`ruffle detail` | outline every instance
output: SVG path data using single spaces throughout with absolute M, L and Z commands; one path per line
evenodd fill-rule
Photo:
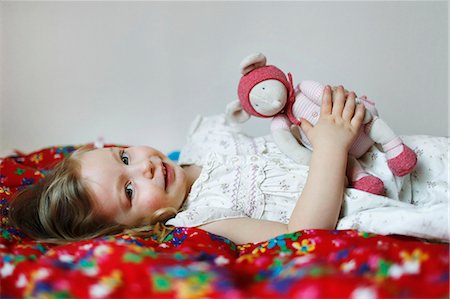
M 264 195 L 260 187 L 265 179 L 265 174 L 264 170 L 266 161 L 255 155 L 244 156 L 232 155 L 222 155 L 212 152 L 203 161 L 203 167 L 199 177 L 194 183 L 187 199 L 180 212 L 166 223 L 181 226 L 195 226 L 222 219 L 241 217 L 248 217 L 258 219 L 262 217 L 265 207 L 265 200 Z

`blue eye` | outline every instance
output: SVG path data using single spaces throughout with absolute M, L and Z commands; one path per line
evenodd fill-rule
M 128 153 L 127 155 L 123 149 L 120 153 L 120 157 L 122 161 L 125 165 L 129 165 L 129 158 Z
M 127 183 L 125 187 L 125 193 L 127 198 L 131 201 L 132 197 L 133 197 L 134 189 L 131 183 Z

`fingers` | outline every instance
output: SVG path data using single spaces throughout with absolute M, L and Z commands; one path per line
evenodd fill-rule
M 342 114 L 343 119 L 347 121 L 350 121 L 352 118 L 355 112 L 356 100 L 355 102 L 356 96 L 354 92 L 350 92 L 345 103 L 344 108 Z
M 307 120 L 302 118 L 301 121 L 300 126 L 303 131 L 308 135 L 309 132 L 312 127 L 313 129 L 313 125 Z
M 352 126 L 359 128 L 362 124 L 365 116 L 365 106 L 362 104 L 357 104 L 356 107 L 353 117 L 350 122 Z
M 361 103 L 357 103 L 356 96 L 355 92 L 349 92 L 341 86 L 333 88 L 327 85 L 324 89 L 322 100 L 321 115 L 332 115 L 337 118 L 340 118 L 347 122 L 350 122 L 351 125 L 359 128 L 362 123 L 364 119 L 365 113 L 365 106 Z M 305 124 L 305 128 L 308 129 L 307 124 Z
M 344 87 L 340 86 L 333 92 L 333 100 L 332 115 L 340 117 L 342 115 L 346 100 L 345 97 Z
M 324 91 L 322 97 L 321 111 L 321 115 L 327 115 L 331 114 L 332 110 L 332 98 L 331 89 L 329 85 L 325 86 Z
M 344 92 L 345 98 L 347 98 L 350 92 L 346 89 L 344 87 Z M 333 92 L 337 91 L 337 90 L 339 86 L 333 86 L 332 88 Z

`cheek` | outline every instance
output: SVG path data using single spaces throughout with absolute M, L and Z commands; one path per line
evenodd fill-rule
M 158 190 L 154 190 L 152 191 L 151 189 L 143 194 L 142 193 L 142 198 L 141 203 L 138 208 L 143 210 L 143 212 L 148 213 L 150 214 L 159 209 L 163 207 L 164 201 L 165 198 L 163 193 Z

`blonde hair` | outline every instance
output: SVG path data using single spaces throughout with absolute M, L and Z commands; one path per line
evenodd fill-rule
M 84 153 L 94 148 L 91 147 L 82 147 L 56 165 L 53 170 L 37 183 L 28 187 L 16 194 L 10 204 L 9 211 L 10 223 L 18 228 L 31 238 L 44 242 L 61 243 L 90 239 L 107 235 L 115 235 L 126 232 L 132 235 L 143 237 L 155 236 L 161 242 L 173 229 L 157 221 L 165 220 L 178 212 L 172 208 L 157 210 L 152 217 L 152 225 L 141 228 L 131 228 L 107 220 L 95 213 L 94 205 L 88 189 L 81 178 L 79 157 Z

